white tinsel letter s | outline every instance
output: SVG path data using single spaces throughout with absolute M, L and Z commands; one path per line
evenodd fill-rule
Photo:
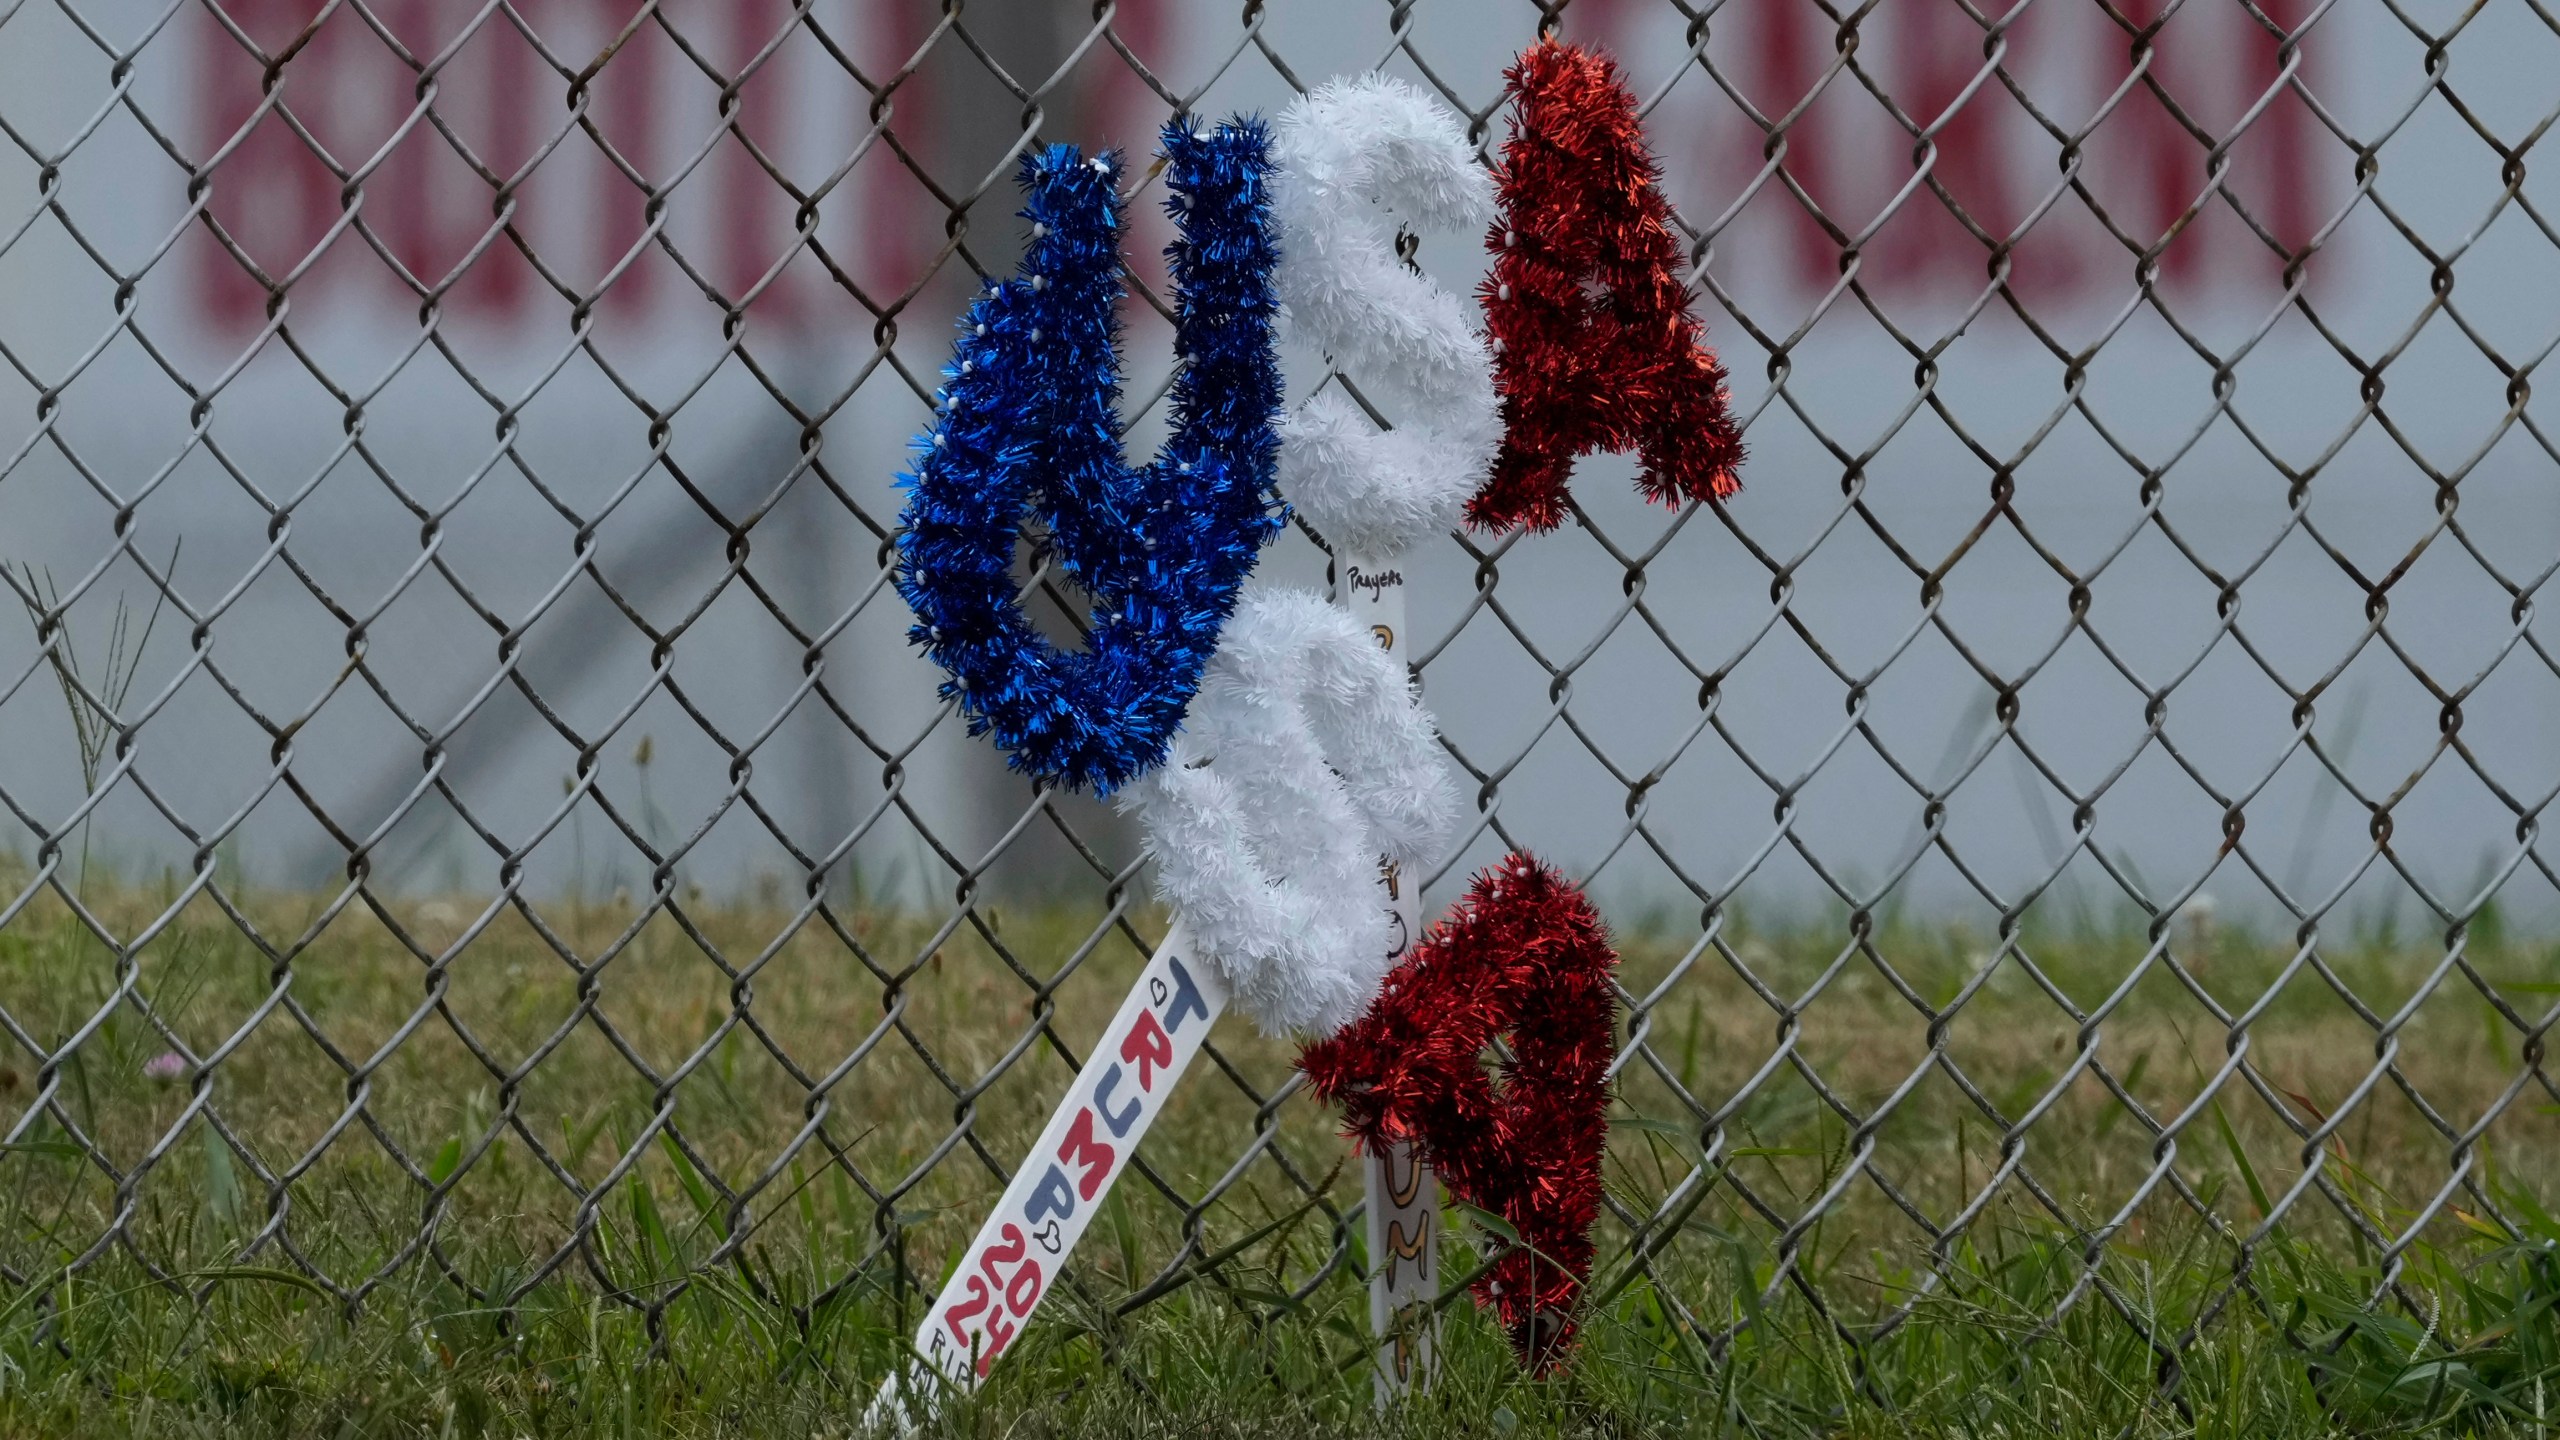
M 1282 420 L 1280 469 L 1284 493 L 1335 548 L 1387 558 L 1448 527 L 1491 463 L 1501 435 L 1488 351 L 1459 298 L 1406 267 L 1395 253 L 1390 211 L 1418 228 L 1481 227 L 1493 212 L 1493 187 L 1452 111 L 1403 82 L 1375 73 L 1328 82 L 1292 104 L 1274 126 L 1274 211 L 1283 229 L 1277 285 L 1297 333 L 1319 345 L 1354 382 L 1401 407 L 1398 428 L 1381 434 L 1350 399 L 1327 386 Z
M 1330 1034 L 1361 1015 L 1378 990 L 1395 948 L 1378 875 L 1379 856 L 1415 866 L 1434 858 L 1455 818 L 1456 802 L 1427 713 L 1415 702 L 1403 671 L 1347 613 L 1304 591 L 1250 594 L 1231 620 L 1167 763 L 1123 792 L 1119 804 L 1141 817 L 1156 859 L 1159 890 L 1190 926 L 1200 951 L 1229 981 L 1236 1005 L 1269 1033 Z

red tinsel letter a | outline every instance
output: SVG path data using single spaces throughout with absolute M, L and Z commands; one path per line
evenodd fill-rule
M 1299 1061 L 1319 1096 L 1344 1106 L 1347 1132 L 1370 1144 L 1397 1139 L 1415 1145 L 1456 1197 L 1509 1221 L 1524 1243 L 1507 1251 L 1475 1285 L 1478 1302 L 1496 1309 L 1524 1366 L 1543 1374 L 1567 1354 L 1575 1329 L 1574 1305 L 1591 1266 L 1614 1041 L 1613 949 L 1595 909 L 1577 888 L 1534 859 L 1517 854 L 1477 876 L 1467 898 L 1388 977 L 1378 1002 L 1354 1025 L 1306 1050 Z M 1481 1062 L 1487 1045 L 1506 1031 L 1515 1061 L 1503 1067 L 1498 1091 Z
M 1636 451 L 1641 459 L 1638 487 L 1648 499 L 1670 504 L 1734 494 L 1744 451 L 1725 394 L 1726 371 L 1702 342 L 1679 271 L 1681 255 L 1658 184 L 1659 168 L 1644 144 L 1635 96 L 1601 55 L 1547 40 L 1524 52 L 1507 73 L 1518 98 L 1498 173 L 1501 211 L 1487 242 L 1497 259 L 1480 293 L 1492 340 L 1506 436 L 1489 480 L 1466 508 L 1468 522 L 1481 530 L 1553 529 L 1566 515 L 1566 480 L 1574 458 L 1593 451 Z

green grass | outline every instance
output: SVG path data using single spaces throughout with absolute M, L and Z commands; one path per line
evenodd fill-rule
M 2336 1110 L 2375 1065 L 2374 1030 L 2303 966 L 2252 1028 L 2248 1064 L 2181 1134 L 2169 1177 L 2112 1236 L 2091 1233 L 2153 1170 L 2154 1135 L 2084 1072 L 2005 1150 L 2000 1126 L 2041 1102 L 2077 1054 L 2077 1024 L 2007 959 L 1931 1037 L 1930 1010 L 1965 992 L 1992 943 L 1960 927 L 1880 920 L 1797 1019 L 1785 1022 L 1711 949 L 1662 994 L 1620 1087 L 1607 1180 L 1629 1215 L 1684 1195 L 1685 1224 L 1636 1271 L 1612 1216 L 1578 1360 L 1554 1378 L 1527 1380 L 1463 1296 L 1447 1309 L 1439 1390 L 1382 1418 L 1370 1409 L 1357 1228 L 1338 1224 L 1359 1185 L 1329 1118 L 1300 1095 L 1269 1111 L 1273 1143 L 1198 1220 L 1212 1263 L 1123 1314 L 1184 1248 L 1184 1206 L 1225 1176 L 1289 1073 L 1290 1049 L 1226 1021 L 1122 1188 L 996 1382 L 936 1425 L 963 1435 L 2120 1435 L 2535 1435 L 2560 1408 L 2555 1113 L 2520 1033 L 2456 975 L 2396 1032 L 2395 1067 L 2355 1108 L 2279 1225 L 2243 1247 L 2313 1159 L 2279 1116 Z M 42 1117 L 0 1161 L 0 1435 L 850 1436 L 938 1278 L 1001 1185 L 967 1143 L 919 1175 L 958 1113 L 949 1082 L 974 1084 L 1027 1033 L 1032 977 L 1084 956 L 1056 995 L 1055 1033 L 1079 1051 L 1098 1035 L 1159 922 L 1144 914 L 1090 946 L 1092 913 L 987 909 L 985 932 L 845 905 L 797 929 L 773 904 L 692 902 L 641 927 L 613 901 L 545 908 L 562 955 L 510 910 L 437 971 L 360 904 L 329 917 L 324 896 L 232 893 L 244 917 L 293 959 L 281 971 L 207 896 L 194 899 L 120 972 L 111 952 L 50 897 L 0 931 L 0 1008 L 49 1049 L 124 994 L 57 1073 L 0 1037 L 0 1119 L 13 1124 L 43 1095 L 106 1152 L 110 1174 Z M 2225 1027 L 2156 962 L 2099 1032 L 2098 1058 L 2158 1118 L 2186 1111 L 2227 1057 Z M 2118 917 L 2029 928 L 2019 948 L 2075 1004 L 2096 1005 L 2136 969 L 2145 937 Z M 973 1135 L 1002 1164 L 1019 1158 L 1069 1073 L 1042 1039 L 977 1099 Z M 1841 956 L 1846 920 L 1767 929 L 1730 916 L 1719 938 L 1776 994 L 1802 996 Z M 2442 944 L 2376 931 L 2325 943 L 2318 962 L 2387 1016 L 2443 961 Z M 2237 1011 L 2293 962 L 2290 945 L 2188 930 L 2175 948 L 2193 983 Z M 1708 1138 L 1673 1086 L 1721 1108 L 1783 1047 L 1856 1110 L 1905 1096 L 1864 1140 L 1784 1061 L 1715 1137 L 1720 1163 L 1694 1179 Z M 2560 958 L 2477 926 L 2467 960 L 2530 1014 L 2560 988 Z M 1623 923 L 1625 981 L 1645 995 L 1672 973 L 1696 937 L 1669 919 Z M 404 901 L 387 917 L 434 954 L 477 923 L 476 901 Z M 825 1076 L 882 1023 L 885 986 L 872 967 L 914 971 L 899 1024 L 816 1105 L 800 1075 Z M 92 886 L 83 900 L 113 933 L 142 930 L 172 891 Z M 152 1077 L 168 1034 L 223 1060 L 208 1079 Z M 1446 1270 L 1463 1275 L 1484 1232 L 1453 1211 Z M 1980 1199 L 1971 1227 L 1939 1242 L 1901 1207 L 1940 1223 Z M 2458 1132 L 2498 1115 L 2459 1153 L 2402 1086 Z M 1781 1229 L 1820 1209 L 1780 1268 Z M 732 1024 L 732 995 L 751 996 L 757 1034 Z M 2409 1235 L 2393 1267 L 2369 1238 Z

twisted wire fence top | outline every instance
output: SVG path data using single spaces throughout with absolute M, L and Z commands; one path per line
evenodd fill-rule
M 2539 836 L 2560 772 L 2543 717 L 2560 678 L 2535 602 L 2560 557 L 2547 489 L 2559 457 L 2533 381 L 2560 336 L 2560 214 L 2533 157 L 2560 110 L 2560 18 L 2538 0 L 2462 8 L 2397 0 L 1642 3 L 969 4 L 15 0 L 0 30 L 0 508 L 23 625 L 0 653 L 0 795 L 14 847 L 0 937 L 54 946 L 80 978 L 0 993 L 9 1168 L 81 1198 L 80 1219 L 0 1257 L 17 1286 L 113 1261 L 206 1295 L 208 1263 L 286 1265 L 347 1304 L 422 1272 L 501 1309 L 577 1273 L 656 1317 L 781 1228 L 823 1175 L 866 1237 L 776 1304 L 931 1282 L 956 1226 L 999 1185 L 1135 956 L 1159 933 L 1134 835 L 1098 806 L 1012 781 L 935 699 L 886 580 L 902 446 L 930 415 L 950 315 L 1015 253 L 1013 164 L 1049 140 L 1143 148 L 1167 114 L 1277 107 L 1327 75 L 1376 65 L 1419 82 L 1500 145 L 1507 55 L 1545 31 L 1615 49 L 1639 90 L 1754 457 L 1736 500 L 1670 512 L 1636 503 L 1621 460 L 1581 466 L 1573 523 L 1548 538 L 1452 536 L 1413 567 L 1417 671 L 1477 803 L 1428 898 L 1508 848 L 1559 859 L 1599 895 L 1630 949 L 1615 1142 L 1602 1285 L 1642 1275 L 1711 1356 L 1782 1299 L 1871 1345 L 1969 1266 L 1975 1236 L 2023 1214 L 2073 1237 L 2074 1263 L 2031 1330 L 2102 1312 L 2172 1363 L 2233 1302 L 2270 1309 L 2253 1256 L 2284 1232 L 2367 1246 L 2378 1306 L 2431 1226 L 2517 1226 L 2493 1165 L 2548 1123 L 2550 987 L 2536 969 L 2556 878 Z M 1340 1151 L 1277 1051 L 1224 1041 L 1128 1187 L 1179 1238 L 1074 1285 L 1119 1311 L 1266 1262 L 1298 1305 L 1353 1261 Z M 597 1238 L 628 1181 L 673 1167 L 720 1223 L 661 1283 L 636 1289 Z M 1128 408 L 1134 449 L 1153 443 L 1171 370 L 1155 174 L 1133 170 Z M 2129 1293 L 2108 1247 L 2172 1222 L 2202 1225 L 2225 1280 L 2188 1314 Z M 233 1185 L 234 1231 L 188 1260 L 150 1232 L 151 1195 L 178 1169 Z M 510 1164 L 560 1202 L 504 1264 L 448 1238 Z M 317 1244 L 304 1216 L 369 1168 L 416 1207 L 371 1251 Z M 2383 1206 L 2342 1156 L 2351 1125 L 2414 1132 L 2427 1163 Z M 1837 1222 L 1909 1252 L 1890 1284 L 1826 1279 L 1815 1236 Z M 1303 528 L 1265 563 L 1274 580 L 1324 583 L 1322 538 Z M 163 1087 L 119 1111 L 90 1088 L 147 1050 Z M 1423 236 L 1419 259 L 1451 285 L 1482 265 L 1474 237 Z M 1677 1267 L 1739 1234 L 1756 1260 L 1706 1289 Z M 1292 352 L 1292 395 L 1359 380 Z M 2209 1172 L 2225 1145 L 2256 1160 L 2246 1198 Z M 1063 601 L 1036 546 L 1025 589 Z

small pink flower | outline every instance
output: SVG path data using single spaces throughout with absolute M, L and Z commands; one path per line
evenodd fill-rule
M 159 1054 L 146 1061 L 141 1068 L 144 1077 L 155 1082 L 168 1083 L 177 1081 L 187 1073 L 189 1065 L 185 1058 L 177 1052 L 171 1051 Z

